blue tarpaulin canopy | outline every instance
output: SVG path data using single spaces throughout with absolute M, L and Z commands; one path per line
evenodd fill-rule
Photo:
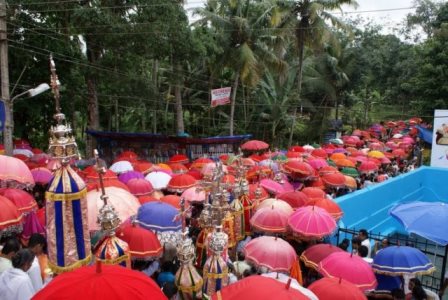
M 433 135 L 433 131 L 431 130 L 418 125 L 416 127 L 419 131 L 419 137 L 427 143 L 432 144 Z

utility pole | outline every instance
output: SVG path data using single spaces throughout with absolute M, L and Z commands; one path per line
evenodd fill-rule
M 1 86 L 1 97 L 4 102 L 5 106 L 5 118 L 4 131 L 3 135 L 4 141 L 5 153 L 8 155 L 12 155 L 13 151 L 13 133 L 12 131 L 13 127 L 12 104 L 9 93 L 9 80 L 8 57 L 7 28 L 6 16 L 7 17 L 6 11 L 7 7 L 6 4 L 6 0 L 0 0 L 0 64 Z

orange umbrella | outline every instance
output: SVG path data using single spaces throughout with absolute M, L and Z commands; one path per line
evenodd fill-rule
M 330 157 L 331 160 L 335 161 L 341 159 L 345 159 L 346 157 L 347 156 L 343 153 L 333 153 Z
M 355 163 L 354 163 L 350 160 L 346 158 L 342 159 L 339 159 L 335 161 L 336 166 L 341 168 L 346 167 L 355 167 Z
M 0 196 L 0 205 L 2 209 L 0 209 L 0 237 L 3 232 L 16 232 L 18 233 L 22 231 L 22 215 L 12 201 L 7 198 L 3 196 Z
M 357 188 L 357 183 L 355 179 L 356 178 L 354 178 L 350 176 L 344 175 L 345 179 L 345 183 L 346 187 L 350 188 L 348 189 L 356 190 Z
M 325 197 L 326 198 L 315 199 L 311 200 L 306 204 L 308 205 L 312 205 L 320 207 L 326 210 L 336 221 L 340 219 L 343 215 L 343 211 L 342 210 L 336 202 Z
M 322 179 L 325 184 L 326 185 L 332 187 L 344 187 L 345 185 L 345 178 L 343 174 L 339 172 L 337 173 L 331 174 L 327 174 L 322 176 Z

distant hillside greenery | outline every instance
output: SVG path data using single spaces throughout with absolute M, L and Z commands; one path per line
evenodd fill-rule
M 394 34 L 384 35 L 382 27 L 364 19 L 343 19 L 338 10 L 342 4 L 348 4 L 352 12 L 357 6 L 356 1 L 344 0 L 277 0 L 208 0 L 204 8 L 194 11 L 195 22 L 191 23 L 181 1 L 169 0 L 99 0 L 65 1 L 8 0 L 8 32 L 10 79 L 12 96 L 44 82 L 49 82 L 49 54 L 53 54 L 61 84 L 62 108 L 75 129 L 78 140 L 83 146 L 88 141 L 85 129 L 137 132 L 153 132 L 173 135 L 187 133 L 193 137 L 252 133 L 254 137 L 284 147 L 290 144 L 320 141 L 327 130 L 330 119 L 342 119 L 346 129 L 363 127 L 373 122 L 392 119 L 406 119 L 417 115 L 430 122 L 435 109 L 448 109 L 448 3 L 425 0 L 415 1 L 417 8 Z M 53 123 L 54 103 L 50 92 L 31 99 L 17 101 L 14 107 L 15 137 L 27 138 L 36 146 L 46 147 L 48 127 Z M 210 108 L 210 89 L 232 86 L 231 104 Z

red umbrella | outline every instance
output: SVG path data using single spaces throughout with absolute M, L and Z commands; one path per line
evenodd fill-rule
M 324 149 L 320 148 L 318 149 L 314 149 L 311 153 L 312 156 L 324 159 L 327 159 L 328 155 L 326 151 Z
M 35 211 L 38 207 L 36 201 L 33 196 L 26 192 L 22 190 L 10 188 L 2 188 L 4 189 L 0 189 L 0 195 L 5 197 L 12 201 L 17 208 L 20 214 L 26 214 L 32 211 Z
M 178 154 L 171 156 L 168 162 L 171 163 L 188 163 L 189 161 L 188 157 L 182 154 Z
M 36 294 L 32 299 L 37 300 L 43 299 L 48 300 L 65 299 L 63 300 L 93 299 L 98 300 L 123 299 L 144 300 L 142 299 L 161 300 L 168 300 L 159 287 L 152 279 L 143 273 L 116 265 L 102 265 L 98 261 L 97 266 L 88 266 L 82 267 L 70 272 L 63 273 L 56 277 L 47 285 Z
M 39 167 L 31 170 L 31 173 L 33 177 L 36 184 L 40 184 L 44 185 L 49 183 L 49 182 L 53 177 L 53 175 L 47 168 Z
M 99 175 L 95 168 L 92 165 L 92 169 L 91 167 L 86 168 L 84 171 L 85 176 L 88 181 L 98 181 L 99 183 Z M 118 180 L 118 175 L 117 177 L 116 173 L 109 169 L 107 169 L 105 173 L 103 175 L 103 180 Z
M 314 187 L 304 187 L 301 192 L 305 194 L 308 198 L 309 200 L 325 198 L 326 197 L 326 193 L 322 190 L 318 188 Z
M 223 288 L 212 296 L 212 300 L 235 300 L 246 299 L 269 300 L 275 299 L 278 300 L 308 300 L 309 298 L 297 290 L 289 287 L 289 285 L 278 281 L 272 278 L 257 275 L 253 275 L 245 278 Z
M 306 205 L 306 204 L 309 200 L 308 196 L 304 193 L 299 191 L 293 191 L 291 192 L 287 192 L 277 195 L 277 198 L 286 202 L 292 206 L 290 207 L 296 208 L 301 207 Z
M 378 168 L 377 164 L 372 161 L 364 161 L 366 162 L 362 162 L 360 166 L 358 167 L 358 171 L 361 173 L 369 173 L 374 172 L 378 170 Z
M 190 175 L 186 174 L 181 174 L 171 178 L 168 184 L 167 189 L 170 191 L 180 193 L 185 190 L 191 187 L 196 185 L 196 179 Z
M 22 229 L 22 214 L 18 210 L 14 203 L 4 196 L 0 196 L 0 236 L 3 231 L 9 231 L 20 232 Z
M 326 210 L 316 206 L 306 206 L 297 209 L 289 218 L 288 223 L 293 232 L 303 237 L 308 238 L 321 238 L 329 235 L 333 233 L 337 226 L 335 220 Z
M 261 155 L 253 154 L 248 157 L 255 162 L 257 162 L 257 163 L 263 160 L 264 159 Z
M 324 167 L 326 167 L 328 166 L 328 162 L 325 159 L 321 158 L 308 158 L 308 164 L 311 166 L 316 170 L 318 170 Z
M 376 278 L 370 265 L 359 256 L 344 251 L 341 252 L 332 253 L 320 262 L 318 270 L 324 277 L 341 278 L 346 280 L 354 284 L 363 291 L 376 288 L 377 283 Z
M 325 166 L 319 169 L 319 175 L 322 176 L 328 174 L 332 174 L 337 173 L 339 172 L 337 168 L 330 166 Z
M 23 154 L 14 154 L 13 157 L 25 162 L 29 160 L 29 157 Z
M 275 208 L 273 207 L 265 207 L 257 210 L 255 214 L 251 217 L 250 222 L 253 228 L 263 232 L 278 233 L 282 232 L 283 233 L 287 232 L 287 225 L 288 218 L 290 214 L 284 210 L 279 208 Z
M 344 187 L 345 185 L 345 178 L 343 174 L 339 172 L 337 173 L 324 175 L 321 177 L 324 184 L 330 187 Z
M 321 178 L 319 176 L 316 180 L 312 181 L 310 185 L 308 186 L 310 187 L 322 190 L 325 190 L 325 186 Z
M 0 155 L 0 183 L 7 184 L 17 185 L 19 187 L 29 187 L 35 185 L 34 179 L 29 169 L 25 163 L 19 159 L 10 156 Z
M 266 143 L 262 141 L 256 140 L 251 140 L 241 145 L 241 149 L 244 150 L 248 150 L 252 151 L 263 150 L 269 148 L 269 144 Z
M 180 208 L 180 200 L 181 200 L 179 196 L 175 195 L 167 195 L 162 197 L 161 196 L 160 201 L 161 201 L 170 205 L 178 209 Z M 188 202 L 185 203 L 188 204 Z
M 324 209 L 334 217 L 336 221 L 340 219 L 343 215 L 343 211 L 342 210 L 336 202 L 325 197 L 326 198 L 314 199 L 309 201 L 307 205 L 314 205 Z
M 323 278 L 314 282 L 308 287 L 318 298 L 323 300 L 327 299 L 336 300 L 365 300 L 367 299 L 364 293 L 355 285 L 341 278 Z
M 124 190 L 130 192 L 130 191 L 127 185 L 117 179 L 113 180 L 105 180 L 103 183 L 105 188 L 106 187 L 116 187 Z M 88 182 L 86 186 L 88 191 L 90 191 L 94 190 L 99 191 L 101 188 L 99 181 L 100 180 L 96 181 Z
M 183 174 L 188 172 L 188 168 L 183 164 L 179 163 L 170 163 L 169 165 L 171 169 L 174 174 Z
M 261 179 L 260 185 L 268 191 L 273 194 L 277 194 L 285 192 L 285 190 L 283 186 L 279 183 L 271 179 L 263 179 L 262 181 Z
M 318 264 L 325 258 L 329 255 L 335 252 L 339 252 L 343 251 L 342 249 L 336 246 L 334 246 L 330 244 L 317 244 L 310 247 L 304 251 L 300 257 L 300 259 L 304 262 L 306 266 L 312 268 L 316 270 L 318 269 Z
M 127 158 L 132 160 L 136 160 L 138 157 L 138 155 L 133 151 L 128 150 L 123 152 L 117 157 L 120 158 L 125 158 L 123 159 Z
M 131 193 L 136 196 L 143 196 L 152 193 L 153 189 L 153 188 L 152 184 L 148 181 L 144 179 L 140 178 L 136 178 L 130 180 L 126 183 Z
M 196 169 L 201 170 L 203 166 L 209 163 L 213 163 L 215 162 L 211 159 L 206 157 L 202 157 L 197 159 L 192 163 L 191 168 L 195 168 Z
M 140 204 L 143 205 L 144 203 L 156 201 L 160 200 L 152 196 L 147 195 L 145 196 L 139 196 L 137 197 Z
M 289 172 L 299 177 L 304 178 L 311 176 L 314 172 L 314 170 L 312 166 L 305 162 L 295 161 L 289 161 L 283 165 L 284 169 Z
M 301 159 L 302 155 L 302 153 L 301 152 L 297 152 L 289 151 L 286 153 L 286 157 L 289 159 Z
M 395 157 L 404 158 L 408 155 L 407 154 L 403 149 L 396 149 L 392 151 L 392 153 L 394 156 Z
M 295 145 L 297 146 L 292 146 L 287 150 L 293 152 L 298 152 L 302 153 L 306 152 L 304 148 L 301 146 Z
M 271 236 L 262 236 L 252 240 L 246 244 L 243 250 L 246 260 L 254 262 L 258 266 L 263 266 L 272 271 L 285 272 L 289 272 L 292 266 L 296 261 L 297 257 L 294 248 L 287 242 L 283 239 Z
M 137 162 L 133 164 L 133 166 L 134 170 L 142 173 L 145 175 L 150 172 L 152 171 L 153 165 L 153 164 L 147 161 L 137 161 Z
M 163 253 L 163 248 L 158 239 L 156 235 L 151 231 L 143 228 L 136 224 L 132 224 L 128 223 L 123 223 L 117 231 L 117 236 L 128 244 L 129 248 L 129 253 L 131 254 L 131 258 L 150 259 L 159 257 Z

